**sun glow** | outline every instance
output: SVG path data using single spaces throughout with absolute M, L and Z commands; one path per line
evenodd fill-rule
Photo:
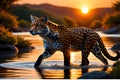
M 83 14 L 87 14 L 89 11 L 90 10 L 86 7 L 83 7 L 81 10 Z

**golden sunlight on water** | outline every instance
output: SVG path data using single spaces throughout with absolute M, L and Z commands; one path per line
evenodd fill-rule
M 71 59 L 70 61 L 73 62 L 75 61 L 75 52 L 71 52 L 70 55 L 71 53 L 70 57 L 71 56 L 70 60 Z
M 25 33 L 21 33 L 18 35 L 24 37 L 24 39 L 31 41 L 33 46 L 35 47 L 35 49 L 31 51 L 27 52 L 19 53 L 13 57 L 8 59 L 6 59 L 1 63 L 5 63 L 4 64 L 0 64 L 3 68 L 0 68 L 0 77 L 3 78 L 9 78 L 28 79 L 42 79 L 40 78 L 48 79 L 52 78 L 57 79 L 65 78 L 69 79 L 76 79 L 82 75 L 84 73 L 88 71 L 89 72 L 96 70 L 101 71 L 103 67 L 101 66 L 105 65 L 91 53 L 90 54 L 88 58 L 90 62 L 88 70 L 86 69 L 81 68 L 80 63 L 81 65 L 81 51 L 75 52 L 71 52 L 71 64 L 72 68 L 68 69 L 65 69 L 63 65 L 63 56 L 62 52 L 58 51 L 53 55 L 51 57 L 44 60 L 43 61 L 41 65 L 41 70 L 36 71 L 33 66 L 39 55 L 43 53 L 44 51 L 43 43 L 41 38 L 38 36 L 33 36 L 28 33 L 24 34 Z M 117 37 L 109 36 L 108 34 L 108 37 L 103 35 L 102 34 L 102 38 L 108 51 L 109 51 L 110 55 L 114 56 L 117 55 L 113 53 L 110 49 L 111 46 L 115 43 L 120 42 L 120 38 L 119 36 Z M 113 61 L 108 60 L 110 66 L 115 62 Z M 109 67 L 107 71 L 108 72 L 112 70 L 111 67 Z M 13 35 L 17 35 L 19 34 L 15 34 Z
M 70 78 L 73 79 L 75 79 L 75 76 L 77 78 L 81 77 L 79 76 L 83 74 L 82 73 L 81 69 L 72 69 L 70 70 L 71 74 Z

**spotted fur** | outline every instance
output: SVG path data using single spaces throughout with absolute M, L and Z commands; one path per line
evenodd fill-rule
M 34 35 L 39 35 L 43 38 L 45 50 L 43 54 L 41 55 L 40 55 L 35 64 L 35 68 L 36 67 L 40 65 L 42 60 L 49 57 L 54 54 L 56 50 L 62 51 L 64 56 L 64 65 L 70 65 L 70 51 L 72 50 L 76 51 L 81 50 L 82 52 L 82 64 L 80 65 L 88 65 L 89 63 L 88 57 L 90 52 L 91 52 L 99 59 L 105 64 L 107 65 L 108 64 L 107 60 L 103 57 L 102 53 L 109 59 L 114 61 L 119 59 L 119 53 L 117 50 L 117 56 L 115 57 L 110 56 L 107 51 L 99 35 L 95 32 L 90 29 L 86 28 L 80 28 L 68 29 L 64 26 L 63 25 L 59 25 L 48 20 L 47 17 L 43 17 L 39 18 L 31 16 L 32 23 L 32 27 L 30 31 L 31 34 Z

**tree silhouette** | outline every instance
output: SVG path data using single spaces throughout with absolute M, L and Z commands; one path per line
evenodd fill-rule
M 116 11 L 120 11 L 120 0 L 119 0 L 114 3 L 113 4 L 112 8 Z
M 16 1 L 19 1 L 17 0 L 0 0 L 0 11 L 1 13 L 4 9 L 5 10 L 10 6 Z

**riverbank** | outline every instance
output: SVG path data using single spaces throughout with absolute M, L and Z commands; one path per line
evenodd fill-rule
M 29 40 L 25 40 L 24 37 L 23 37 L 16 35 L 12 34 L 7 28 L 6 30 L 4 26 L 0 26 L 1 27 L 0 32 L 0 51 L 17 51 L 15 52 L 20 51 L 20 52 L 23 51 L 28 51 L 32 49 L 34 49 L 33 45 L 32 47 L 31 45 L 32 45 Z
M 113 27 L 107 30 L 102 30 L 103 33 L 108 34 L 120 34 L 120 25 Z

